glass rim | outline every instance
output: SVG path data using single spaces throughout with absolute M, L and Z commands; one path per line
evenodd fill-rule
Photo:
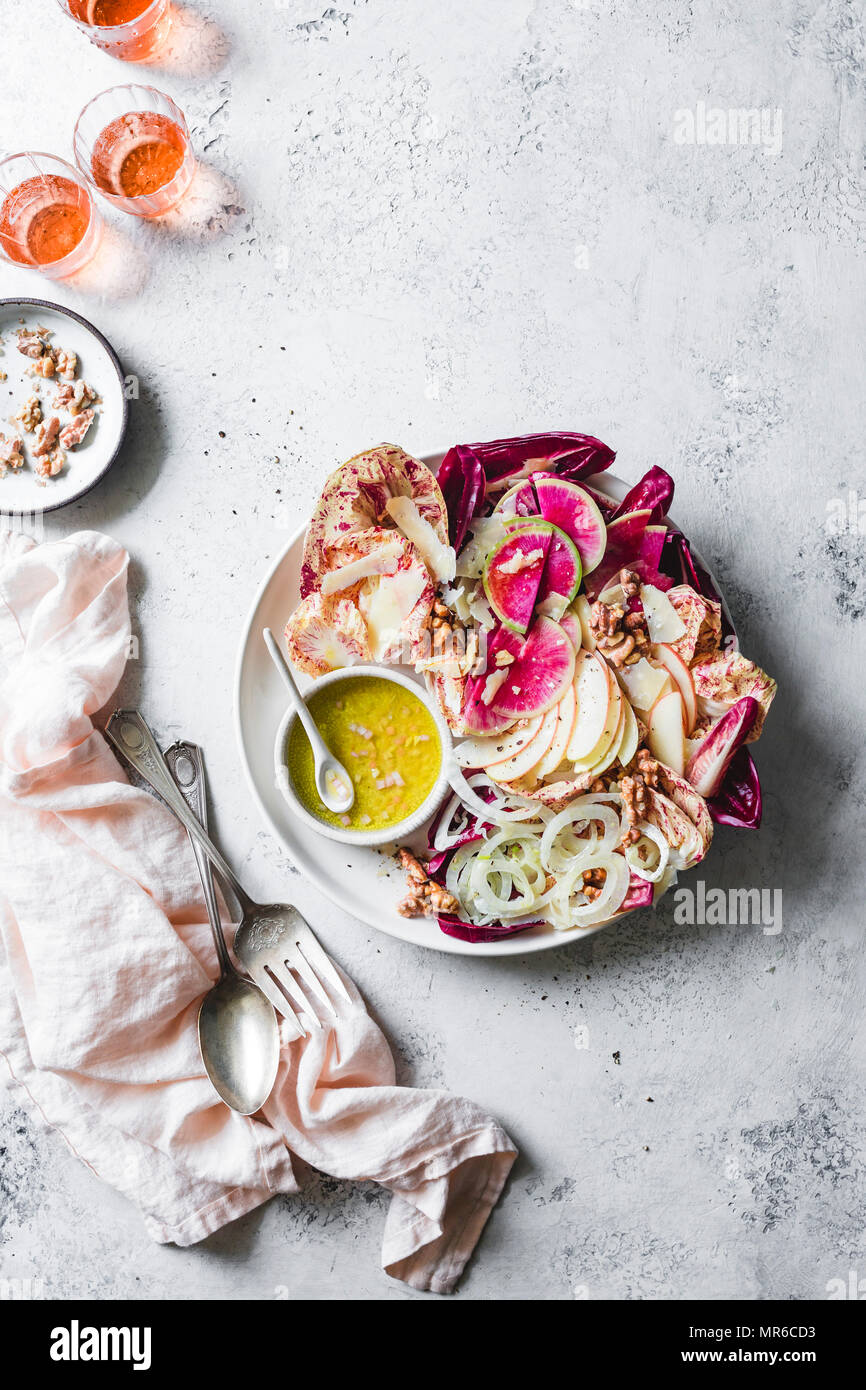
M 34 269 L 42 271 L 44 267 L 56 268 L 73 259 L 81 246 L 94 227 L 102 223 L 102 218 L 91 189 L 81 171 L 60 156 L 45 151 L 20 151 L 0 158 L 0 171 L 6 165 L 18 159 L 45 159 L 55 161 L 69 171 L 78 187 L 82 188 L 87 197 L 89 213 L 87 225 L 78 243 L 64 256 L 51 261 L 30 264 L 19 262 L 10 257 L 3 246 L 3 238 L 0 236 L 0 254 L 6 262 L 24 269 Z M 0 190 L 1 206 L 14 189 L 8 194 Z M 44 173 L 37 172 L 32 177 L 48 177 Z
M 101 99 L 113 93 L 139 89 L 153 94 L 170 104 L 186 144 L 183 163 L 172 179 L 158 191 L 168 188 L 180 178 L 183 166 L 191 152 L 191 136 L 184 112 L 168 94 L 148 84 L 142 83 L 120 83 L 107 88 L 91 97 L 81 110 L 77 118 L 73 132 L 72 143 L 77 173 L 93 191 L 114 205 L 120 207 L 125 203 L 144 203 L 152 194 L 123 195 L 110 192 L 101 188 L 95 180 L 90 162 L 83 160 L 80 148 L 86 144 L 83 134 L 79 140 L 80 125 L 87 112 Z
M 177 114 L 184 134 L 189 140 L 190 134 L 184 113 L 169 94 L 149 84 L 132 82 L 115 84 L 93 95 L 81 109 L 76 119 L 73 135 L 73 151 L 75 150 L 77 137 L 82 120 L 86 113 L 101 99 L 115 92 L 133 91 L 137 89 L 151 93 L 161 98 L 169 103 Z M 63 0 L 58 1 L 63 4 Z
M 0 169 L 12 162 L 19 159 L 42 159 L 54 161 L 62 165 L 70 171 L 77 182 L 86 184 L 86 180 L 79 169 L 74 165 L 62 157 L 51 152 L 32 150 L 22 150 L 3 156 L 0 160 Z M 87 187 L 88 196 L 91 192 Z
M 70 10 L 68 0 L 57 0 L 57 2 L 70 19 L 89 35 L 121 35 L 145 19 L 152 10 L 167 6 L 167 0 L 151 0 L 138 16 L 121 24 L 109 25 L 94 25 L 85 20 L 77 18 Z

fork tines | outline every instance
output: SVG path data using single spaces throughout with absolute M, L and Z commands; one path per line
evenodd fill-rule
M 308 926 L 299 919 L 291 930 L 277 943 L 246 956 L 246 963 L 251 976 L 282 1015 L 299 1024 L 297 1036 L 304 1036 L 309 1030 L 295 1012 L 299 1009 L 312 1027 L 321 1028 L 323 1016 L 336 1018 L 336 1011 L 326 985 L 339 997 L 351 1003 L 351 998 L 331 961 Z

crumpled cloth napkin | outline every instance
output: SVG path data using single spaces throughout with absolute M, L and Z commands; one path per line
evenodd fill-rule
M 91 717 L 109 700 L 124 670 L 130 640 L 125 550 L 101 533 L 84 532 L 41 544 L 19 535 L 0 535 L 0 1044 L 10 1087 L 94 1172 L 139 1205 L 148 1231 L 156 1241 L 190 1245 L 278 1193 L 298 1192 L 292 1155 L 339 1179 L 375 1180 L 393 1193 L 383 1239 L 383 1268 L 414 1288 L 444 1293 L 454 1288 L 517 1155 L 513 1144 L 497 1123 L 471 1102 L 437 1091 L 397 1087 L 390 1048 L 350 982 L 351 1005 L 341 1005 L 336 1023 L 282 1049 L 276 1088 L 256 1118 L 239 1117 L 217 1100 L 203 1072 L 195 1030 L 199 1000 L 219 974 L 193 857 L 183 828 L 152 795 L 131 785 Z

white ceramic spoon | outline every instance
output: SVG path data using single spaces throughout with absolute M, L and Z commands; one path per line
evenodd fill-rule
M 264 640 L 275 666 L 282 677 L 289 691 L 292 704 L 308 737 L 313 751 L 315 784 L 319 796 L 326 807 L 335 814 L 345 813 L 352 807 L 355 797 L 355 790 L 349 771 L 331 753 L 321 735 L 297 686 L 291 669 L 269 628 L 263 628 Z

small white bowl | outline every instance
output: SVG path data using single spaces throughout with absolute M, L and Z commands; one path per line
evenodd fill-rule
M 308 826 L 327 838 L 340 842 L 373 847 L 411 836 L 436 811 L 450 787 L 452 778 L 460 775 L 453 754 L 451 733 L 441 711 L 423 687 L 403 674 L 371 665 L 358 665 L 337 670 L 317 679 L 312 689 L 317 691 L 331 685 L 348 682 L 359 677 L 372 677 L 398 685 L 418 698 L 433 718 L 440 739 L 441 765 L 435 784 L 421 805 L 403 820 L 384 829 L 368 831 L 339 828 L 316 817 L 303 805 L 294 788 L 285 755 L 289 735 L 298 717 L 293 709 L 289 708 L 280 723 L 274 746 L 274 767 L 276 786 L 295 815 Z

